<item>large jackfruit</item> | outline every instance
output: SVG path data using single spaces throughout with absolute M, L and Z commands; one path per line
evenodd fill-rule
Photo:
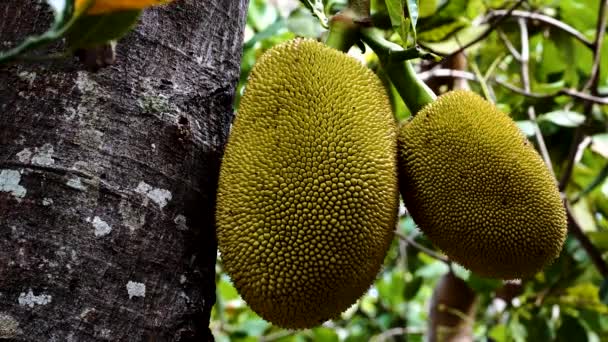
M 472 92 L 454 91 L 441 96 L 400 129 L 399 138 L 399 156 L 400 188 L 406 206 L 417 224 L 430 240 L 453 260 L 482 276 L 510 279 L 533 275 L 559 255 L 566 233 L 566 215 L 555 181 L 540 157 L 509 116 L 501 112 L 493 105 Z
M 239 292 L 250 307 L 266 320 L 285 328 L 308 328 L 335 317 L 350 306 L 369 288 L 381 266 L 395 229 L 398 200 L 396 148 L 397 130 L 385 89 L 377 77 L 357 60 L 315 41 L 298 39 L 277 46 L 263 55 L 253 69 L 228 141 L 220 173 L 216 215 L 218 244 L 224 267 Z

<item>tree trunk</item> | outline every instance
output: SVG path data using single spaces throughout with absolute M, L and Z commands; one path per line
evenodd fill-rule
M 216 255 L 214 205 L 220 159 L 232 118 L 232 99 L 238 77 L 247 0 L 179 0 L 169 6 L 146 10 L 135 30 L 118 43 L 116 64 L 95 74 L 80 70 L 75 61 L 52 65 L 22 65 L 0 66 L 0 338 L 16 341 L 200 341 L 213 339 L 208 327 L 211 308 L 215 301 L 214 271 Z M 9 0 L 0 2 L 0 49 L 6 49 L 49 23 L 49 10 L 41 2 Z

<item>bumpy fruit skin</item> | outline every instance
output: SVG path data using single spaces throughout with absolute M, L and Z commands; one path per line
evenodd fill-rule
M 284 328 L 309 328 L 335 317 L 354 303 L 372 284 L 380 268 L 393 235 L 398 205 L 397 166 L 397 129 L 384 87 L 374 73 L 353 58 L 315 41 L 298 39 L 277 46 L 261 57 L 253 69 L 228 141 L 220 173 L 216 215 L 218 243 L 224 267 L 245 301 L 263 318 Z
M 493 105 L 472 92 L 454 91 L 440 97 L 399 129 L 399 166 L 400 188 L 406 207 L 419 227 L 437 247 L 452 259 L 479 275 L 507 279 L 520 278 L 533 275 L 558 256 L 565 238 L 567 226 L 565 211 L 553 177 L 538 154 L 508 115 L 501 112 Z

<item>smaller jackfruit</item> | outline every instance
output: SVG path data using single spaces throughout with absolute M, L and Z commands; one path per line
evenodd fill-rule
M 418 226 L 434 244 L 453 260 L 481 276 L 509 279 L 533 275 L 558 256 L 565 238 L 567 225 L 565 211 L 553 177 L 538 154 L 509 116 L 501 112 L 493 105 L 472 92 L 456 91 L 445 94 L 427 106 L 409 122 L 401 127 L 399 137 L 399 166 L 400 188 L 405 204 Z
M 277 46 L 266 52 L 253 68 L 230 135 L 220 170 L 216 215 L 218 243 L 224 267 L 237 289 L 249 306 L 263 318 L 277 325 L 288 328 L 309 328 L 336 317 L 365 293 L 375 279 L 394 234 L 398 203 L 397 168 L 397 129 L 385 89 L 376 75 L 354 58 L 313 40 L 297 39 Z

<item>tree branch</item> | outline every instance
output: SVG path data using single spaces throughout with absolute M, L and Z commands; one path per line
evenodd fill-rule
M 414 241 L 412 238 L 401 233 L 402 232 L 394 231 L 395 235 L 401 239 L 415 248 L 428 255 L 436 259 L 445 263 L 449 266 L 451 265 L 451 261 L 447 258 L 442 255 L 423 246 Z
M 599 97 L 580 92 L 574 89 L 569 89 L 565 88 L 551 94 L 540 94 L 525 90 L 500 80 L 492 77 L 490 80 L 500 85 L 509 90 L 524 96 L 537 99 L 547 99 L 562 95 L 566 95 L 579 100 L 588 101 L 602 105 L 608 105 L 608 97 Z M 440 77 L 459 78 L 477 82 L 479 81 L 473 73 L 465 71 L 459 70 L 438 68 L 423 72 L 419 74 L 420 78 L 425 81 L 431 78 Z
M 499 35 L 499 36 L 511 54 L 516 60 L 521 61 L 521 56 L 520 54 L 515 48 L 502 29 L 498 28 L 496 30 Z
M 510 14 L 511 17 L 521 18 L 529 20 L 535 20 L 556 28 L 572 36 L 589 48 L 592 49 L 594 48 L 594 43 L 588 39 L 580 32 L 571 26 L 556 19 L 552 17 L 542 14 L 525 11 L 517 10 L 513 10 Z M 486 20 L 490 20 L 495 17 L 503 17 L 507 14 L 507 10 L 496 10 L 488 13 Z
M 409 327 L 404 328 L 402 327 L 395 327 L 397 328 L 392 328 L 385 331 L 381 333 L 371 337 L 370 342 L 383 342 L 389 340 L 393 337 L 395 337 L 410 334 L 418 334 L 422 335 L 426 332 L 422 329 L 418 329 Z
M 582 248 L 584 249 L 599 272 L 604 278 L 608 278 L 608 266 L 606 262 L 602 257 L 601 253 L 597 250 L 595 246 L 589 239 L 573 216 L 571 207 L 565 199 L 565 205 L 567 214 L 568 222 L 568 226 L 569 230 L 572 234 L 580 243 Z
M 531 89 L 530 85 L 529 72 L 529 38 L 526 20 L 519 18 L 518 23 L 520 28 L 521 46 L 521 51 L 520 55 L 521 59 L 521 76 L 524 90 L 528 93 Z M 545 163 L 551 174 L 554 178 L 555 175 L 552 164 L 544 139 L 537 122 L 535 108 L 531 105 L 527 107 L 528 118 L 532 121 L 535 137 L 538 145 L 538 149 Z
M 512 7 L 505 11 L 502 16 L 496 16 L 499 18 L 492 22 L 486 30 L 475 39 L 464 45 L 455 51 L 447 55 L 436 51 L 421 43 L 420 44 L 422 47 L 437 55 L 444 57 L 451 57 L 459 53 L 476 44 L 487 37 L 489 35 L 503 22 L 510 17 L 517 7 L 521 5 L 525 0 L 518 0 Z

